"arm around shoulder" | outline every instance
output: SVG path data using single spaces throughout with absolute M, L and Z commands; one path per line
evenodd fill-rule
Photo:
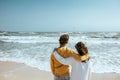
M 85 60 L 90 58 L 90 56 L 91 55 L 87 54 L 83 56 L 81 56 L 74 52 L 71 53 L 71 58 L 72 56 L 75 60 L 80 61 L 85 61 Z
M 67 64 L 65 65 L 71 64 L 72 60 L 72 58 L 71 57 L 67 58 L 64 58 L 61 56 L 55 51 L 54 54 L 55 58 L 63 64 Z

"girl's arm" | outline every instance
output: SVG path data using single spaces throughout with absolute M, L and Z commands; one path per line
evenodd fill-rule
M 63 64 L 70 65 L 74 62 L 74 59 L 72 57 L 64 58 L 61 56 L 55 51 L 54 53 L 53 53 L 56 59 Z

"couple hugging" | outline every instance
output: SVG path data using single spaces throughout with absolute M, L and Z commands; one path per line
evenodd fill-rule
M 60 46 L 59 47 L 54 49 L 51 55 L 50 63 L 51 69 L 52 72 L 54 76 L 54 80 L 89 80 L 90 70 L 90 65 L 89 61 L 90 57 L 88 53 L 88 49 L 87 48 L 83 42 L 78 42 L 75 46 L 75 47 L 77 51 L 77 53 L 73 51 L 69 48 L 66 47 L 67 44 L 69 39 L 69 35 L 68 34 L 64 34 L 60 36 L 59 41 Z M 71 70 L 69 70 L 69 66 L 71 66 Z

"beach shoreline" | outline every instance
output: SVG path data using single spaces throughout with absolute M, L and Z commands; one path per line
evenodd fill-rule
M 31 67 L 24 64 L 23 63 L 9 62 L 0 61 L 0 80 L 53 80 L 52 77 L 53 77 L 51 73 L 49 72 L 43 71 L 36 68 Z
M 11 62 L 5 61 L 0 61 L 0 80 L 53 80 L 53 76 L 51 72 L 48 72 L 40 70 L 39 69 L 28 66 L 22 63 Z M 120 78 L 120 73 L 92 73 L 91 75 L 91 79 L 89 80 L 119 80 Z

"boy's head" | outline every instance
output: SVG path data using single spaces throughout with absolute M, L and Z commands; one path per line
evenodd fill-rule
M 68 34 L 64 34 L 62 35 L 61 35 L 59 39 L 59 43 L 62 45 L 67 44 L 69 39 L 69 35 Z
M 80 55 L 82 56 L 88 53 L 88 49 L 87 48 L 83 42 L 78 42 L 75 46 L 75 47 L 79 54 Z

